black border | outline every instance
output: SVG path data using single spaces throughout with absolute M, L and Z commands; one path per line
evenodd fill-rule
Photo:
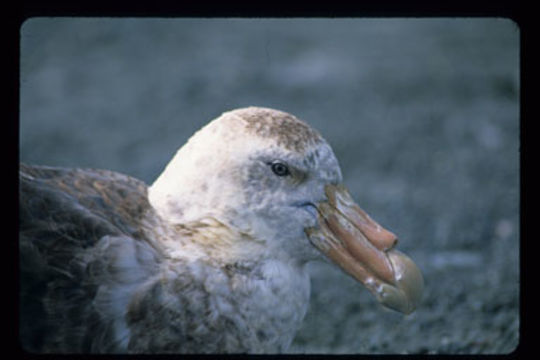
M 527 271 L 530 263 L 527 257 L 534 253 L 525 240 L 533 243 L 536 239 L 527 237 L 527 217 L 530 213 L 531 191 L 534 187 L 526 171 L 528 147 L 531 142 L 531 133 L 528 125 L 531 114 L 532 94 L 528 90 L 536 79 L 535 64 L 540 64 L 533 53 L 537 39 L 534 33 L 535 21 L 533 17 L 536 12 L 532 6 L 518 1 L 454 1 L 450 2 L 430 1 L 369 1 L 337 3 L 322 2 L 308 7 L 306 2 L 293 3 L 259 2 L 241 3 L 227 2 L 195 2 L 183 3 L 179 1 L 127 2 L 116 2 L 97 0 L 92 2 L 56 1 L 22 1 L 17 4 L 5 7 L 3 23 L 7 28 L 7 40 L 4 44 L 4 67 L 9 90 L 4 95 L 8 118 L 3 123 L 7 131 L 3 137 L 7 138 L 8 170 L 5 176 L 9 175 L 7 197 L 7 224 L 18 224 L 18 181 L 17 177 L 19 158 L 19 83 L 20 29 L 24 21 L 32 17 L 165 17 L 328 17 L 346 18 L 357 17 L 502 17 L 512 19 L 520 29 L 520 247 L 520 338 L 518 347 L 509 355 L 437 355 L 437 357 L 473 357 L 520 358 L 534 352 L 531 337 L 532 309 L 530 296 L 534 295 L 534 291 L 527 291 L 524 284 L 535 271 Z M 73 358 L 73 355 L 35 355 L 26 353 L 19 347 L 18 332 L 18 234 L 17 225 L 11 226 L 3 241 L 8 244 L 5 254 L 8 266 L 4 271 L 13 282 L 4 292 L 9 302 L 7 306 L 9 318 L 5 323 L 4 340 L 8 347 L 3 349 L 7 355 L 19 358 Z M 285 355 L 291 357 L 324 358 L 320 356 Z M 354 355 L 347 358 L 370 357 L 374 355 Z M 96 356 L 83 355 L 76 358 L 87 358 Z M 414 355 L 421 358 L 427 355 Z M 232 356 L 244 358 L 249 356 Z

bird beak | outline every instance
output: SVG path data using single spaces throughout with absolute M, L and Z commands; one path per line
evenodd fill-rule
M 347 273 L 362 283 L 377 299 L 380 303 L 387 307 L 405 314 L 413 312 L 420 301 L 423 289 L 423 278 L 421 272 L 413 261 L 404 254 L 394 249 L 397 242 L 397 237 L 370 218 L 354 201 L 347 190 L 343 185 L 325 185 L 325 192 L 328 200 L 317 204 L 319 226 L 305 229 L 306 233 L 312 244 L 338 265 Z

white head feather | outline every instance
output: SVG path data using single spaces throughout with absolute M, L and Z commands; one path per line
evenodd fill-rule
M 253 240 L 267 243 L 268 247 L 293 254 L 298 258 L 311 258 L 317 251 L 312 251 L 303 229 L 316 223 L 315 215 L 306 204 L 317 202 L 324 198 L 324 184 L 341 182 L 341 174 L 338 163 L 331 148 L 319 134 L 307 125 L 289 114 L 271 109 L 251 107 L 224 113 L 194 134 L 184 146 L 180 148 L 163 172 L 149 189 L 149 200 L 160 216 L 172 224 L 186 224 L 207 219 L 214 219 L 227 226 L 250 236 Z M 279 177 L 272 172 L 270 164 L 275 161 L 285 163 L 291 171 L 291 176 Z

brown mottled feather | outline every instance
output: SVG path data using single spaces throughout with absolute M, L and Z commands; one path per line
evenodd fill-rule
M 19 226 L 21 297 L 20 330 L 21 341 L 24 348 L 34 352 L 92 352 L 98 346 L 103 351 L 115 351 L 115 345 L 107 343 L 111 337 L 110 323 L 100 315 L 93 306 L 100 281 L 108 277 L 114 278 L 114 274 L 106 273 L 106 254 L 99 250 L 100 240 L 126 237 L 132 241 L 142 235 L 137 220 L 143 215 L 147 201 L 145 197 L 146 186 L 140 181 L 114 172 L 99 170 L 66 169 L 20 165 L 20 195 Z
M 301 120 L 288 113 L 272 109 L 257 107 L 249 107 L 243 109 L 235 110 L 234 114 L 245 120 L 248 124 L 246 128 L 259 136 L 275 138 L 277 142 L 278 146 L 301 153 L 307 148 L 324 140 L 319 133 Z

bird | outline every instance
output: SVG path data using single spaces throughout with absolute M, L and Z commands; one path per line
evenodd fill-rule
M 19 164 L 19 253 L 20 291 L 19 336 L 23 350 L 33 353 L 282 353 L 287 351 L 307 312 L 310 295 L 310 278 L 306 265 L 312 261 L 327 261 L 336 265 L 366 287 L 382 305 L 405 314 L 413 312 L 419 304 L 424 284 L 420 269 L 409 257 L 396 249 L 397 236 L 380 225 L 358 206 L 344 185 L 338 161 L 329 143 L 306 122 L 284 111 L 263 107 L 250 106 L 225 112 L 200 129 L 182 146 L 151 185 L 130 176 L 108 170 Z

